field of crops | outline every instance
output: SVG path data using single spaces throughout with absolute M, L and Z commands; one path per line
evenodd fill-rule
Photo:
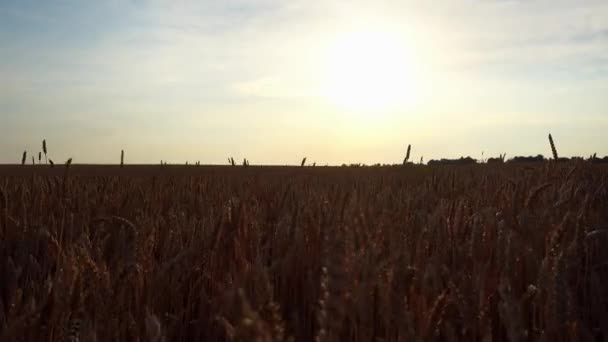
M 608 167 L 580 162 L 484 165 L 369 167 L 280 167 L 128 166 L 124 168 L 95 166 L 28 166 L 0 167 L 0 341 L 363 341 L 590 341 L 608 339 Z

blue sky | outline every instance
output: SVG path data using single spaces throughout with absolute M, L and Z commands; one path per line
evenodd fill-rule
M 51 157 L 61 161 L 73 156 L 75 162 L 116 163 L 123 148 L 130 163 L 200 161 L 204 163 L 224 163 L 229 156 L 249 158 L 253 163 L 296 164 L 305 155 L 313 162 L 335 164 L 346 162 L 399 162 L 408 143 L 413 145 L 414 158 L 453 157 L 507 154 L 511 155 L 550 154 L 545 136 L 551 131 L 562 155 L 608 154 L 608 5 L 607 1 L 494 1 L 448 0 L 437 2 L 409 1 L 219 1 L 0 1 L 0 163 L 19 162 L 22 151 L 38 152 L 42 138 L 47 138 Z M 337 76 L 328 68 L 330 55 L 346 36 L 363 37 L 353 32 L 381 32 L 391 37 L 391 44 L 406 52 L 407 85 L 401 92 L 399 106 L 358 109 L 355 101 L 349 106 L 337 105 L 324 91 L 328 83 L 343 85 L 346 100 L 362 95 L 348 84 L 377 71 L 381 63 L 357 64 Z M 338 53 L 338 60 L 348 63 L 373 45 Z M 394 80 L 374 77 L 374 89 L 390 91 Z

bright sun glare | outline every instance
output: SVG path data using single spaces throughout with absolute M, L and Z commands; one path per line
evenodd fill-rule
M 352 110 L 376 110 L 390 108 L 406 104 L 412 101 L 415 96 L 414 79 L 407 50 L 403 42 L 393 35 L 382 32 L 366 31 L 362 32 L 355 32 L 342 36 L 330 47 L 326 74 L 325 95 L 335 104 Z

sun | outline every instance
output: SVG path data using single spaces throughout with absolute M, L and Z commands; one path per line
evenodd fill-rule
M 414 77 L 408 52 L 403 41 L 396 36 L 386 32 L 368 31 L 359 31 L 346 34 L 338 38 L 330 47 L 328 52 L 325 88 L 324 92 L 326 97 L 336 105 L 354 110 L 378 110 L 403 105 L 412 101 L 415 97 Z

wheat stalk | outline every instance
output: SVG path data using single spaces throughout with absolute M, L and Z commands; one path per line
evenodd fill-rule
M 403 165 L 406 165 L 408 163 L 410 156 L 411 148 L 411 144 L 408 144 L 408 145 L 405 158 L 403 162 Z
M 47 146 L 46 141 L 47 140 L 43 139 L 42 146 L 43 152 L 45 156 L 45 161 L 48 165 L 47 152 Z
M 554 160 L 558 161 L 558 154 L 555 146 L 554 141 L 551 134 L 549 134 L 548 137 L 550 144 L 551 149 Z
M 546 183 L 537 187 L 531 191 L 529 196 L 528 197 L 525 201 L 524 207 L 529 209 L 534 206 L 535 203 L 538 198 L 542 192 L 543 191 L 553 185 L 550 183 Z
M 146 307 L 145 314 L 145 320 L 146 334 L 148 337 L 149 341 L 154 342 L 160 342 L 165 340 L 162 330 L 162 326 L 157 316 L 152 313 Z

